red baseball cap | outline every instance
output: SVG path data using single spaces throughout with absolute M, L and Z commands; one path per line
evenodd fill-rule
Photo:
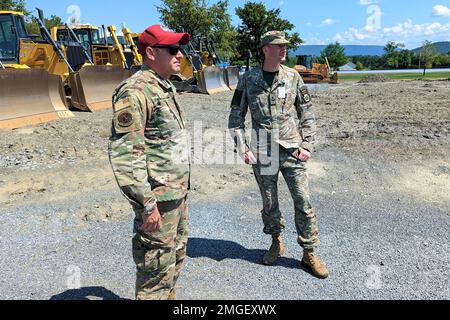
M 175 44 L 183 45 L 187 44 L 190 40 L 190 35 L 186 33 L 176 33 L 167 29 L 165 29 L 158 24 L 149 27 L 139 36 L 138 43 L 138 50 L 141 55 L 145 55 L 145 51 L 148 46 L 154 46 L 159 45 L 164 46 L 177 45 Z

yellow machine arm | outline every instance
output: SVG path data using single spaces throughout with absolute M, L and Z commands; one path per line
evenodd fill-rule
M 331 68 L 328 60 L 326 56 L 325 59 L 325 60 L 329 70 L 329 73 L 331 73 Z
M 134 56 L 135 59 L 138 64 L 142 64 L 142 57 L 138 52 L 137 48 L 133 40 L 132 34 L 130 30 L 123 25 L 122 27 L 122 31 L 124 35 L 125 39 L 133 52 Z
M 109 26 L 108 25 L 108 30 L 110 33 L 111 37 L 112 37 L 116 47 L 120 54 L 123 64 L 126 69 L 128 69 L 128 67 L 126 59 L 122 46 L 119 41 L 116 35 L 116 27 L 113 25 Z

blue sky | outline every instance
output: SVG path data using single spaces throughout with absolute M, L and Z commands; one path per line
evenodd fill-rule
M 269 9 L 280 8 L 282 17 L 292 22 L 306 44 L 327 44 L 338 40 L 342 44 L 369 44 L 384 45 L 388 41 L 402 42 L 410 49 L 420 46 L 424 40 L 439 41 L 450 41 L 450 0 L 308 0 L 268 0 L 263 2 Z M 119 27 L 123 21 L 133 32 L 143 31 L 148 25 L 160 23 L 156 6 L 161 4 L 160 0 L 121 1 L 117 0 L 102 1 L 98 0 L 27 0 L 27 9 L 32 10 L 38 6 L 45 11 L 46 17 L 55 14 L 66 20 L 73 14 L 77 15 L 79 7 L 79 17 L 81 22 L 97 25 L 103 24 L 108 25 L 113 24 Z M 235 16 L 235 7 L 244 5 L 245 1 L 229 0 L 229 12 L 236 27 L 239 23 L 239 19 Z M 212 0 L 206 1 L 211 4 L 217 2 Z

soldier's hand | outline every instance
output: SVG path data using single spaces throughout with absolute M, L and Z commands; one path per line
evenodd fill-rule
M 255 165 L 257 164 L 257 160 L 255 156 L 252 151 L 246 151 L 243 156 L 244 162 L 247 164 L 251 165 Z
M 155 205 L 155 208 L 151 214 L 144 215 L 144 219 L 142 227 L 141 225 L 141 230 L 145 232 L 151 233 L 157 231 L 161 228 L 161 216 L 158 208 Z
M 297 158 L 301 161 L 303 162 L 307 162 L 311 157 L 311 153 L 308 151 L 304 149 L 300 148 L 298 152 Z

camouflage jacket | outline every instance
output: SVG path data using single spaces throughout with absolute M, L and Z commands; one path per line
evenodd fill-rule
M 229 118 L 229 128 L 236 145 L 238 152 L 243 153 L 248 149 L 261 152 L 267 148 L 269 143 L 273 141 L 286 148 L 302 148 L 312 152 L 313 148 L 314 136 L 316 132 L 315 120 L 310 96 L 308 90 L 299 74 L 295 70 L 282 65 L 278 74 L 275 78 L 272 87 L 269 87 L 264 79 L 262 68 L 256 68 L 249 71 L 240 79 L 231 104 L 231 110 Z M 250 109 L 253 130 L 251 148 L 247 143 L 245 133 L 245 119 L 248 109 Z M 267 139 L 259 139 L 261 130 L 267 134 Z
M 181 199 L 187 194 L 189 188 L 190 172 L 190 153 L 188 132 L 184 114 L 176 96 L 176 90 L 170 82 L 161 78 L 147 66 L 143 65 L 141 70 L 120 84 L 113 94 L 113 105 L 114 115 L 112 123 L 112 132 L 109 144 L 109 158 L 118 184 L 122 192 L 135 208 L 148 212 L 154 209 L 155 201 L 167 201 Z

